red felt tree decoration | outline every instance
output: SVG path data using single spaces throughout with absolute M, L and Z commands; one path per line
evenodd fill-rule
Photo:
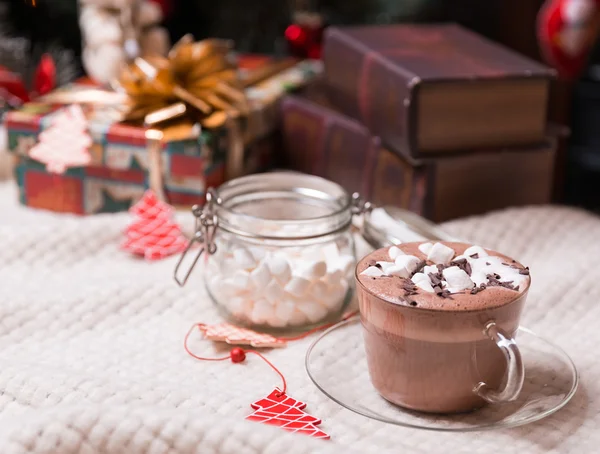
M 316 426 L 320 424 L 321 420 L 302 411 L 306 406 L 305 402 L 298 401 L 288 396 L 276 387 L 267 397 L 250 404 L 255 411 L 245 419 L 276 426 L 291 432 L 302 433 L 316 438 L 329 439 L 329 435 L 322 431 Z
M 149 260 L 161 259 L 183 251 L 186 247 L 188 242 L 182 233 L 180 226 L 172 220 L 174 211 L 171 206 L 159 200 L 153 191 L 148 190 L 139 202 L 130 209 L 130 213 L 138 218 L 126 228 L 127 239 L 121 247 L 125 250 Z

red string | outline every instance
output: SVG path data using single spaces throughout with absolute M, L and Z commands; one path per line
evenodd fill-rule
M 192 352 L 188 346 L 188 341 L 191 334 L 195 328 L 201 329 L 205 324 L 194 324 L 187 333 L 184 339 L 184 349 L 190 356 L 198 360 L 205 361 L 224 361 L 232 358 L 231 353 L 229 355 L 221 357 L 202 357 Z M 283 384 L 282 390 L 279 396 L 286 393 L 287 387 L 287 383 L 285 378 L 281 371 L 262 354 L 260 352 L 253 350 L 241 350 L 246 354 L 251 353 L 256 355 L 264 361 L 279 375 L 282 380 Z M 328 328 L 340 322 L 333 322 L 316 327 L 295 337 L 277 338 L 284 341 L 293 341 L 305 338 L 314 333 Z M 344 321 L 356 315 L 359 311 L 353 311 L 342 317 L 341 321 Z
M 257 351 L 251 350 L 247 351 L 244 352 L 246 353 L 252 353 L 260 357 L 281 377 L 283 384 L 282 390 L 278 397 L 286 393 L 287 385 L 286 379 L 285 378 L 283 374 L 279 371 L 275 365 L 270 362 L 267 358 Z
M 191 334 L 196 327 L 200 328 L 203 324 L 194 324 L 187 333 L 184 339 L 184 348 L 187 353 L 192 357 L 198 360 L 205 361 L 222 361 L 226 360 L 231 359 L 231 354 L 227 356 L 210 358 L 212 357 L 202 357 L 194 353 L 189 349 L 188 345 L 188 341 Z M 282 380 L 283 385 L 282 390 L 279 396 L 286 393 L 287 388 L 287 384 L 286 380 L 284 376 L 279 369 L 264 356 L 260 352 L 252 350 L 242 350 L 246 354 L 251 353 L 256 355 L 266 362 L 280 377 Z
M 212 358 L 202 357 L 198 356 L 189 349 L 188 344 L 189 337 L 194 329 L 197 327 L 200 328 L 203 324 L 194 324 L 190 329 L 186 335 L 184 339 L 184 348 L 189 355 L 194 358 L 198 360 L 207 361 L 221 361 L 225 360 L 230 359 L 230 355 L 223 357 Z

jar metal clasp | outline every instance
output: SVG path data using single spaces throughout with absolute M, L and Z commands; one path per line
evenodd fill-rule
M 195 227 L 194 235 L 181 255 L 174 271 L 174 278 L 178 285 L 182 287 L 185 285 L 198 261 L 204 252 L 210 255 L 215 254 L 217 247 L 214 238 L 219 224 L 219 220 L 215 208 L 220 202 L 213 189 L 209 188 L 206 194 L 206 202 L 204 206 L 194 205 L 192 208 L 192 212 L 195 218 Z M 179 276 L 179 271 L 188 253 L 196 243 L 199 243 L 201 246 L 184 276 L 182 280 Z
M 363 237 L 365 234 L 365 229 L 369 218 L 374 206 L 372 203 L 363 199 L 357 191 L 352 194 L 351 211 L 354 216 L 358 216 L 362 217 L 362 221 L 360 224 L 360 233 Z

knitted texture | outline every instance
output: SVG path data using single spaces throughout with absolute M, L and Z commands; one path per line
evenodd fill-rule
M 253 411 L 249 405 L 281 384 L 278 376 L 261 360 L 251 356 L 243 364 L 198 362 L 185 354 L 181 341 L 193 322 L 215 323 L 221 320 L 204 291 L 200 269 L 182 290 L 171 277 L 177 256 L 153 263 L 138 260 L 119 250 L 122 233 L 130 219 L 128 214 L 77 217 L 32 210 L 18 206 L 14 182 L 0 183 L 0 453 L 27 453 L 260 453 L 446 453 L 484 453 L 500 449 L 504 453 L 596 453 L 600 436 L 596 429 L 600 421 L 600 368 L 596 346 L 600 316 L 600 269 L 595 262 L 600 255 L 600 220 L 580 210 L 557 207 L 521 208 L 458 221 L 445 225 L 453 235 L 508 253 L 531 267 L 533 282 L 522 324 L 561 345 L 574 359 L 582 375 L 582 386 L 570 404 L 550 418 L 523 428 L 467 434 L 455 434 L 410 430 L 370 420 L 342 408 L 318 391 L 304 371 L 304 354 L 313 337 L 265 353 L 287 377 L 290 396 L 307 403 L 306 411 L 322 419 L 321 429 L 331 435 L 331 441 L 316 440 L 243 419 Z M 202 356 L 223 355 L 223 350 L 197 336 L 191 338 L 190 348 Z M 187 230 L 192 224 L 191 214 L 179 215 Z

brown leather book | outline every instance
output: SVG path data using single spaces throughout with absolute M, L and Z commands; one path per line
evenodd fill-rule
M 542 145 L 523 148 L 480 150 L 434 158 L 415 160 L 390 151 L 363 125 L 326 105 L 322 97 L 310 98 L 289 95 L 282 101 L 282 126 L 284 163 L 287 168 L 317 175 L 335 181 L 350 192 L 357 192 L 377 205 L 392 205 L 408 209 L 437 222 L 465 216 L 479 214 L 505 207 L 549 203 L 551 195 L 556 140 L 548 140 Z
M 325 78 L 331 101 L 342 111 L 363 123 L 389 147 L 412 157 L 421 157 L 480 147 L 499 147 L 539 143 L 545 139 L 549 90 L 554 71 L 454 24 L 439 25 L 403 25 L 327 28 L 324 49 Z

